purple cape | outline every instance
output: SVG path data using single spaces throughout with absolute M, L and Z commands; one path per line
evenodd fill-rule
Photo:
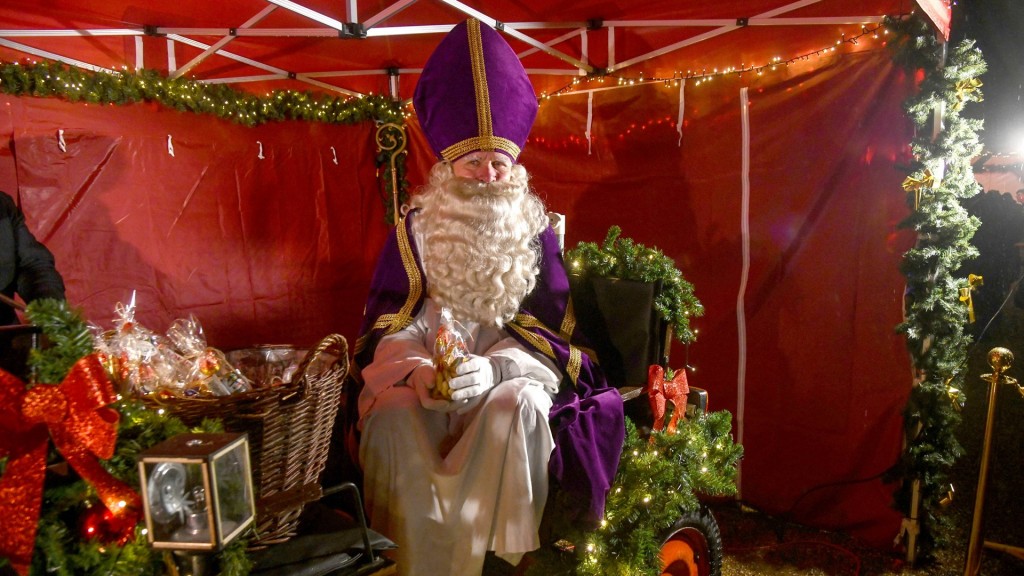
M 578 346 L 585 341 L 577 328 L 571 304 L 569 283 L 555 234 L 549 227 L 540 237 L 541 253 L 540 271 L 535 289 L 529 295 L 514 320 L 506 325 L 508 332 L 529 349 L 543 354 L 554 361 L 563 372 L 563 381 L 549 414 L 549 421 L 556 446 L 549 462 L 550 474 L 578 507 L 576 520 L 595 524 L 603 517 L 605 500 L 616 472 L 624 440 L 623 401 L 617 389 L 608 386 L 603 374 L 591 357 Z M 410 324 L 422 305 L 426 292 L 425 279 L 416 248 L 411 239 L 411 213 L 391 233 L 378 261 L 354 354 L 356 373 L 372 361 L 375 348 L 381 337 L 397 332 Z

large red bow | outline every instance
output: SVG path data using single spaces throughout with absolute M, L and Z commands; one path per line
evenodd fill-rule
M 685 368 L 676 369 L 671 379 L 665 380 L 665 369 L 659 365 L 650 365 L 648 375 L 647 392 L 654 419 L 653 430 L 658 431 L 665 429 L 666 433 L 675 434 L 679 418 L 686 419 L 685 414 L 689 389 Z M 665 415 L 669 401 L 674 406 L 667 428 L 665 424 Z
M 114 454 L 117 435 L 118 411 L 107 406 L 116 400 L 113 387 L 97 356 L 93 354 L 78 360 L 60 385 L 39 384 L 28 390 L 20 379 L 0 368 L 0 457 L 7 457 L 6 469 L 0 481 L 0 518 L 4 519 L 0 533 L 0 555 L 6 555 L 19 574 L 26 575 L 30 566 L 40 511 L 49 438 L 76 472 L 94 487 L 100 499 L 114 514 L 138 514 L 140 498 L 130 486 L 113 477 L 100 464 L 97 458 L 110 459 Z

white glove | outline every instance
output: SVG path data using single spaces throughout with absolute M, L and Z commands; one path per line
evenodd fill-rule
M 471 354 L 456 366 L 456 376 L 450 380 L 449 385 L 452 391 L 451 397 L 453 401 L 464 400 L 478 396 L 491 388 L 502 380 L 502 375 L 498 364 L 486 357 Z
M 407 378 L 406 381 L 407 385 L 413 387 L 422 406 L 426 409 L 443 412 L 447 412 L 457 408 L 453 403 L 447 400 L 432 398 L 431 391 L 435 385 L 435 370 L 429 365 L 418 366 Z

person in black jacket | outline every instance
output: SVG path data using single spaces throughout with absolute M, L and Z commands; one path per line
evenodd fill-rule
M 43 298 L 63 300 L 65 296 L 65 289 L 62 277 L 57 271 L 53 254 L 35 238 L 26 226 L 23 213 L 8 194 L 0 191 L 0 294 L 13 301 L 15 293 L 26 303 Z M 17 326 L 21 323 L 14 308 L 0 298 L 0 368 L 18 376 L 24 376 L 28 351 L 35 345 L 34 329 L 24 326 Z
M 44 245 L 37 240 L 26 226 L 23 213 L 8 194 L 0 191 L 0 292 L 12 299 L 16 293 L 26 304 L 41 298 L 65 299 L 65 288 L 63 279 L 56 269 L 54 256 Z M 15 324 L 19 323 L 15 310 L 7 303 L 0 303 L 0 326 Z

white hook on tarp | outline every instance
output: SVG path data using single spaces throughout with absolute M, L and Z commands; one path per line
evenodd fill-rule
M 265 157 L 263 151 L 263 146 L 261 141 L 257 141 L 257 143 L 259 147 L 258 155 L 258 159 L 262 160 L 266 158 Z
M 63 152 L 67 152 L 66 143 L 64 137 L 64 129 L 58 129 L 58 143 L 59 149 Z
M 339 163 L 335 147 L 331 146 L 330 148 L 332 152 L 333 159 L 332 160 L 335 165 L 338 165 Z
M 173 157 L 175 156 L 173 144 L 172 137 L 173 136 L 169 135 L 167 137 L 167 146 L 168 154 Z

